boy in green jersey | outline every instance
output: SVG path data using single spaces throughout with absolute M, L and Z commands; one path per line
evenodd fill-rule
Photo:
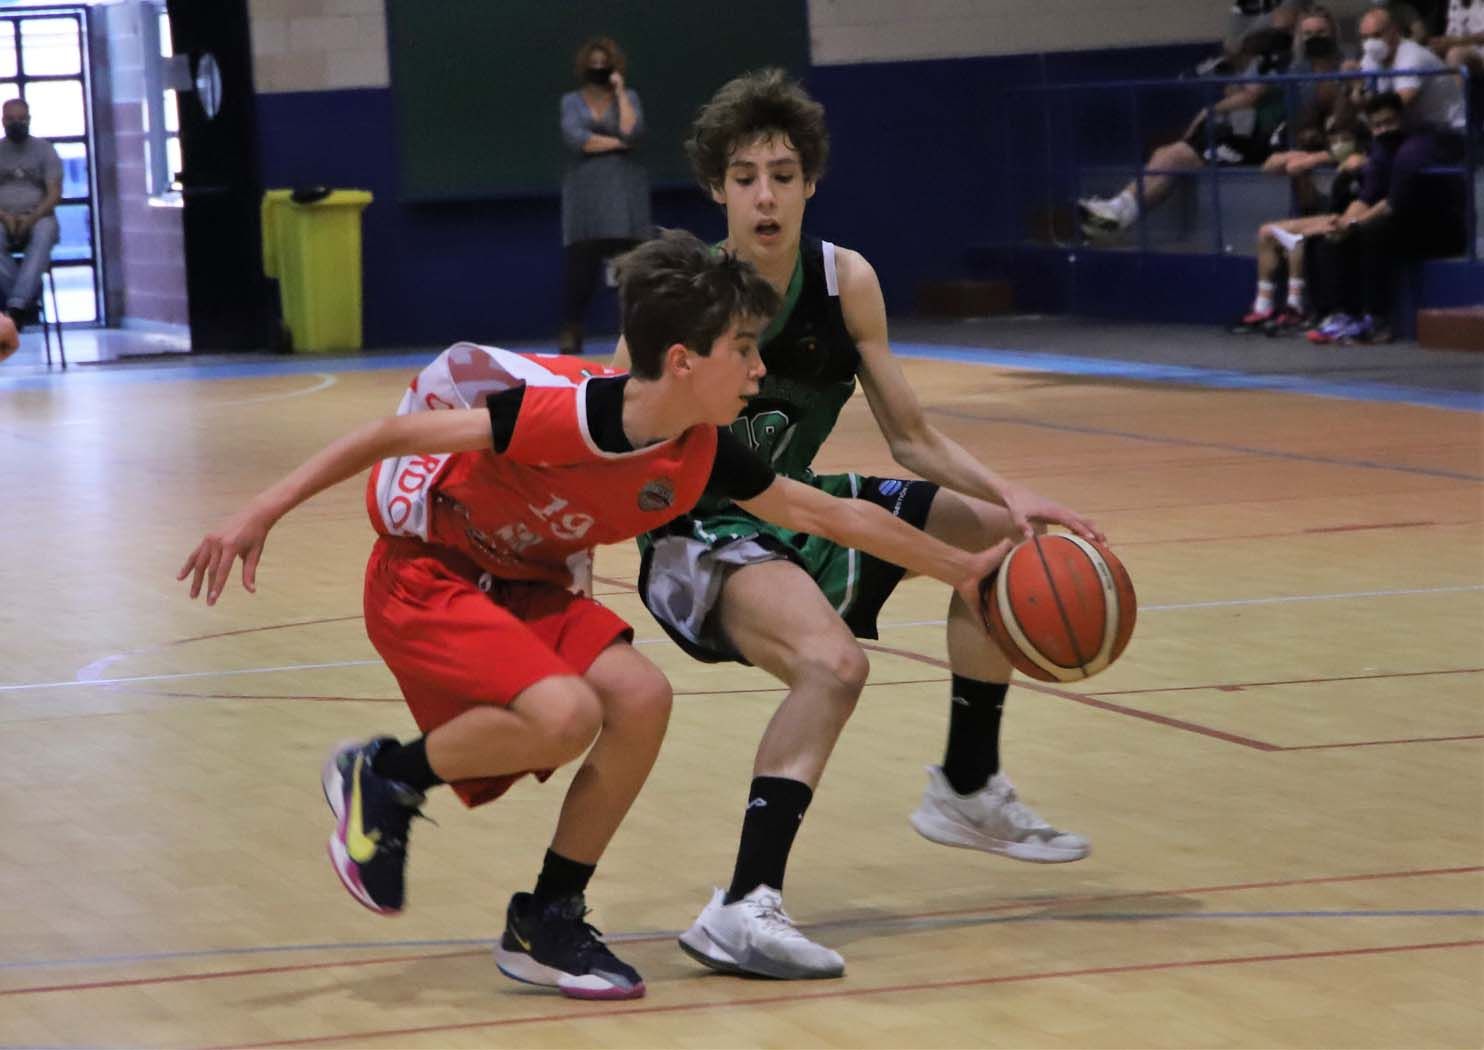
M 804 209 L 826 167 L 828 144 L 823 108 L 779 70 L 748 74 L 724 85 L 696 117 L 687 146 L 696 175 L 728 217 L 727 249 L 753 264 L 784 298 L 783 308 L 759 340 L 768 373 L 732 429 L 780 472 L 837 495 L 870 500 L 948 543 L 972 551 L 1053 523 L 1100 541 L 1098 528 L 1077 513 L 998 476 L 930 424 L 889 348 L 883 296 L 874 270 L 859 253 L 801 234 Z M 788 852 L 826 762 L 867 678 L 868 661 L 856 637 L 876 638 L 876 615 L 904 572 L 862 552 L 764 523 L 730 502 L 710 501 L 645 538 L 639 590 L 646 605 L 677 644 L 698 659 L 746 661 L 772 673 L 790 688 L 759 744 L 732 884 L 715 895 L 680 941 L 684 951 L 714 969 L 786 978 L 839 976 L 845 967 L 839 954 L 802 936 L 782 909 L 781 893 Z M 998 734 L 1011 665 L 987 637 L 977 611 L 957 595 L 950 602 L 947 635 L 952 678 L 949 736 L 943 765 L 930 767 L 927 791 L 911 822 L 925 838 L 1031 861 L 1073 861 L 1088 855 L 1087 841 L 1049 826 L 1022 803 L 999 767 Z M 895 461 L 922 480 L 815 474 L 810 466 L 859 380 Z M 627 368 L 627 347 L 620 341 L 614 365 Z

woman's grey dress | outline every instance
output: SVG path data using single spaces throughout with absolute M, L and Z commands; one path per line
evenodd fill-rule
M 625 149 L 585 155 L 581 148 L 590 134 L 602 134 L 634 144 L 644 132 L 643 116 L 637 92 L 624 89 L 638 119 L 633 131 L 626 136 L 619 132 L 619 107 L 612 103 L 601 119 L 595 119 L 578 91 L 567 93 L 561 99 L 561 125 L 564 141 L 572 156 L 562 183 L 563 246 L 582 241 L 614 239 L 645 240 L 653 233 L 647 172 Z

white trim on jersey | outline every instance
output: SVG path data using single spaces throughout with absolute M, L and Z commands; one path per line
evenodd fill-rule
M 523 382 L 530 386 L 576 386 L 569 378 L 549 371 L 535 361 L 504 349 L 460 341 L 446 349 L 415 377 L 398 406 L 397 415 L 440 409 L 466 409 L 482 407 L 489 395 L 510 389 Z M 387 534 L 428 539 L 429 515 L 428 492 L 451 458 L 449 454 L 405 456 L 383 460 L 376 466 L 373 481 L 376 507 L 382 528 Z
M 838 277 L 836 262 L 836 246 L 831 242 L 823 241 L 821 244 L 827 292 L 830 297 L 838 297 L 839 293 Z

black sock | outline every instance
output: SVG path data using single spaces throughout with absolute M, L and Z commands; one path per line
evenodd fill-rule
M 944 775 L 957 794 L 967 795 L 980 790 L 999 769 L 999 730 L 1008 683 L 981 682 L 954 674 L 952 681 L 950 722 L 943 766 Z
M 426 737 L 421 737 L 409 743 L 384 745 L 376 754 L 372 763 L 372 770 L 379 775 L 399 782 L 421 792 L 445 782 L 430 767 L 426 751 Z
M 812 789 L 801 781 L 776 777 L 755 777 L 752 782 L 744 818 L 738 855 L 732 882 L 725 899 L 725 904 L 731 904 L 745 896 L 761 884 L 781 891 L 789 854 L 795 836 L 812 798 Z
M 597 866 L 576 862 L 548 849 L 533 894 L 537 905 L 544 905 L 554 901 L 583 894 Z

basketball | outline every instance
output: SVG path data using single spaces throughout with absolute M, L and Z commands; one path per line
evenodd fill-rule
M 1119 559 L 1102 545 L 1071 535 L 1036 536 L 1013 547 L 998 570 L 981 583 L 982 614 L 988 632 L 1017 670 L 1036 680 L 1069 682 L 1089 678 L 1111 666 L 1124 650 L 1135 626 L 1137 603 L 1131 579 Z

